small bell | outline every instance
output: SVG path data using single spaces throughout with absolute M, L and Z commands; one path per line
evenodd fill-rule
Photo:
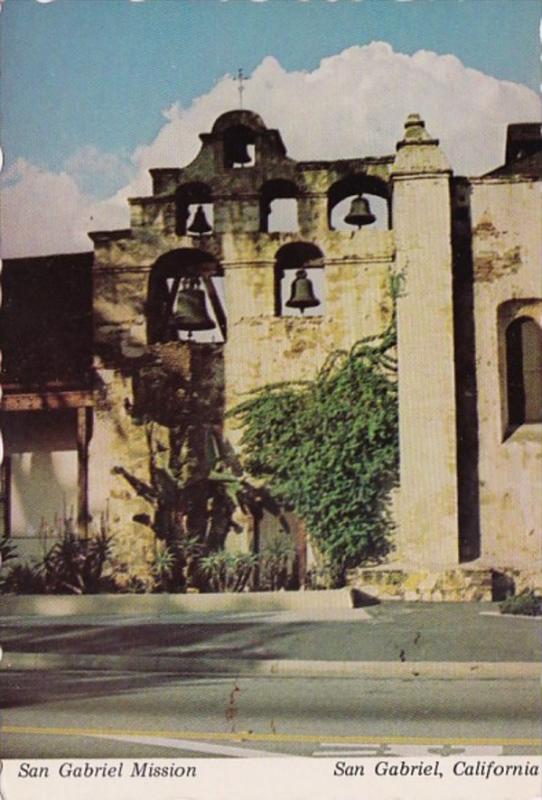
M 188 232 L 200 236 L 209 233 L 212 229 L 207 220 L 202 205 L 199 205 L 195 213 L 192 223 L 188 228 Z
M 188 337 L 191 338 L 192 332 L 197 331 L 210 330 L 215 328 L 215 323 L 209 316 L 207 311 L 205 299 L 205 292 L 197 287 L 200 279 L 184 278 L 182 287 L 177 296 L 174 320 L 175 327 L 179 330 L 184 330 L 188 331 Z
M 296 276 L 291 285 L 291 295 L 288 301 L 286 302 L 286 306 L 299 309 L 303 315 L 305 308 L 314 307 L 319 305 L 320 301 L 315 297 L 313 289 L 312 282 L 307 278 L 307 274 L 304 269 L 296 270 Z
M 360 195 L 352 201 L 349 213 L 344 218 L 345 222 L 352 225 L 356 225 L 360 229 L 363 225 L 368 225 L 374 222 L 376 218 L 371 211 L 368 200 Z

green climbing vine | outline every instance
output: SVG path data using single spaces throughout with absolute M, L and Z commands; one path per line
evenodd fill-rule
M 254 477 L 264 481 L 276 498 L 305 521 L 312 539 L 339 579 L 345 569 L 368 560 L 382 558 L 391 546 L 390 537 L 393 527 L 390 511 L 390 493 L 398 480 L 398 401 L 395 316 L 383 336 L 365 338 L 354 345 L 350 352 L 334 352 L 312 381 L 268 385 L 255 392 L 230 412 L 243 426 L 242 440 L 245 469 Z M 398 293 L 392 285 L 393 300 Z

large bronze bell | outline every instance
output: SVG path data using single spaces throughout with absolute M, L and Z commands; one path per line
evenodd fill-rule
M 315 297 L 313 289 L 312 282 L 307 278 L 307 274 L 304 269 L 296 270 L 296 276 L 291 285 L 291 295 L 288 301 L 286 302 L 286 306 L 299 309 L 303 315 L 305 308 L 314 307 L 319 305 L 320 301 Z
M 189 233 L 200 236 L 210 232 L 212 229 L 207 220 L 202 205 L 199 205 L 196 211 L 192 222 L 188 229 Z
M 371 212 L 368 200 L 360 195 L 352 201 L 349 213 L 344 218 L 345 222 L 352 225 L 356 225 L 360 229 L 363 225 L 368 225 L 374 222 L 376 218 Z
M 188 331 L 189 339 L 194 331 L 210 330 L 216 327 L 214 322 L 208 314 L 206 306 L 205 293 L 202 289 L 197 288 L 199 284 L 199 278 L 183 278 L 182 287 L 177 296 L 174 319 L 175 327 L 179 330 L 183 330 Z

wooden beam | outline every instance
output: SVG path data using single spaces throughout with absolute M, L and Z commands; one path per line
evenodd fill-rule
M 2 395 L 0 407 L 1 411 L 25 411 L 58 410 L 72 408 L 89 407 L 93 406 L 93 394 L 89 391 L 82 390 L 82 391 L 35 392 L 7 394 Z
M 81 534 L 85 536 L 88 532 L 89 513 L 88 498 L 88 446 L 90 438 L 91 422 L 91 410 L 87 407 L 81 407 L 77 409 L 77 443 L 78 465 L 78 486 L 77 515 L 78 527 Z
M 225 342 L 227 337 L 227 325 L 226 316 L 218 295 L 210 275 L 203 273 L 202 278 L 206 289 L 222 335 Z
M 173 315 L 175 302 L 179 289 L 182 276 L 178 275 L 173 278 L 173 282 L 172 287 L 168 295 L 168 300 L 167 317 L 168 319 Z M 166 286 L 167 289 L 167 283 Z

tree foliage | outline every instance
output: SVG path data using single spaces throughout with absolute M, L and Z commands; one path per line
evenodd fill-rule
M 311 537 L 330 565 L 339 571 L 368 559 L 379 559 L 389 550 L 392 525 L 390 514 L 390 491 L 398 481 L 398 411 L 395 324 L 381 336 L 365 338 L 354 345 L 350 352 L 335 352 L 312 381 L 268 385 L 253 393 L 229 413 L 239 420 L 243 428 L 242 442 L 245 468 L 254 478 L 263 479 L 276 498 L 305 521 Z

